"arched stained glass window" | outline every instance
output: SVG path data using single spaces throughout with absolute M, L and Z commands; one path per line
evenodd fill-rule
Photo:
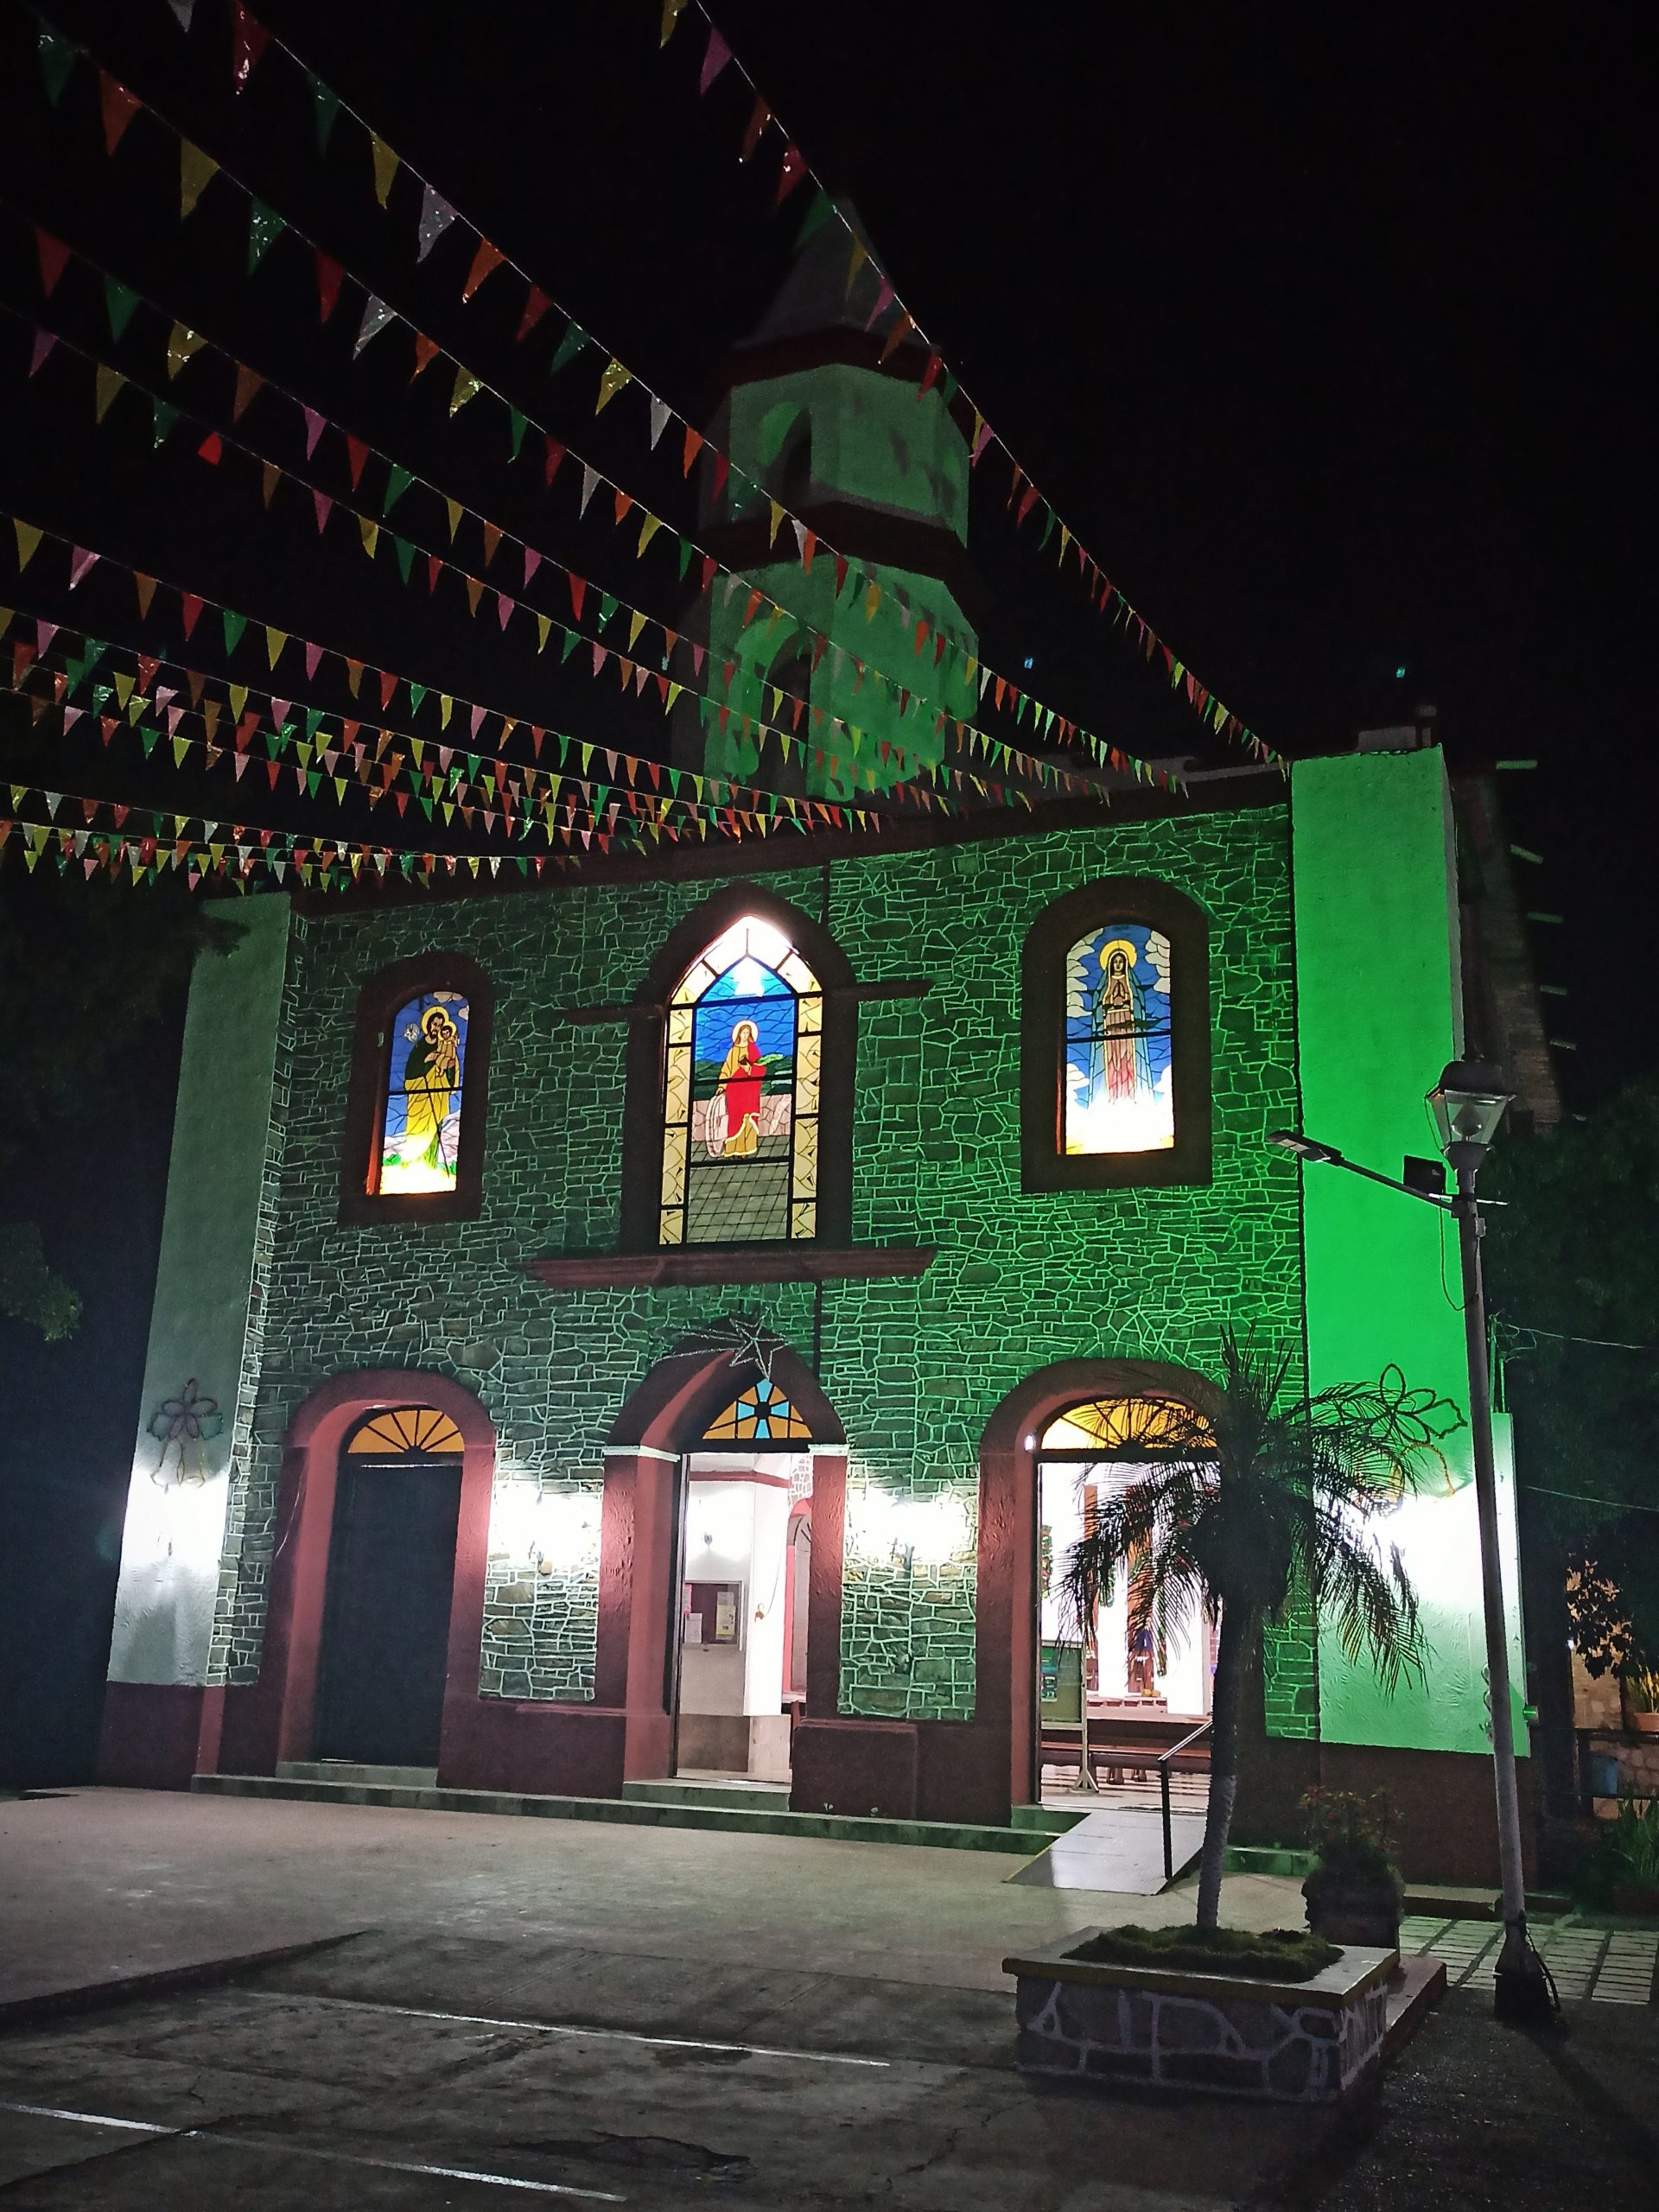
M 463 994 L 436 988 L 410 999 L 391 1018 L 387 1081 L 380 1135 L 370 1188 L 374 1195 L 453 1192 L 456 1185 L 465 1090 L 469 1004 Z
M 696 960 L 671 994 L 668 1010 L 659 1236 L 663 1245 L 813 1238 L 817 1234 L 819 1106 L 823 1004 L 818 978 L 785 935 L 766 922 L 748 916 L 734 923 Z
M 460 1430 L 450 1416 L 431 1407 L 418 1406 L 388 1409 L 372 1416 L 353 1433 L 346 1449 L 349 1454 L 388 1458 L 459 1453 L 465 1448 Z
M 709 1442 L 804 1440 L 810 1438 L 811 1431 L 806 1421 L 779 1386 L 762 1376 L 743 1392 L 706 1428 L 703 1440 Z
M 1171 945 L 1163 931 L 1142 923 L 1111 920 L 1071 944 L 1065 955 L 1065 1002 L 1064 1151 L 1069 1154 L 1131 1154 L 1172 1148 L 1176 1141 L 1171 1016 Z

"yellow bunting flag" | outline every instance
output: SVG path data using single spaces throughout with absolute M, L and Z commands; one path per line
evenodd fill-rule
M 769 543 L 775 546 L 778 532 L 784 517 L 785 511 L 781 504 L 774 499 L 769 499 L 770 522 L 769 533 Z
M 460 502 L 446 496 L 445 504 L 448 517 L 450 541 L 454 543 L 463 511 Z
M 124 378 L 115 369 L 101 365 L 97 367 L 95 376 L 95 421 L 102 423 L 112 402 L 125 381 Z
M 371 558 L 375 556 L 379 532 L 379 524 L 365 516 L 359 516 L 359 530 L 365 550 Z
M 273 671 L 288 640 L 287 634 L 270 626 L 265 626 L 265 633 L 269 668 Z
M 686 3 L 686 0 L 664 0 L 659 44 L 664 47 L 672 35 L 679 17 Z
M 441 726 L 447 728 L 451 718 L 454 704 L 453 697 L 448 695 L 440 695 L 441 714 Z
M 636 550 L 636 557 L 642 554 L 656 532 L 662 525 L 660 518 L 648 512 L 644 518 Z
M 466 579 L 466 587 L 471 613 L 476 615 L 481 597 L 482 585 L 479 580 L 469 575 Z
M 239 721 L 245 710 L 248 696 L 248 687 L 243 684 L 233 683 L 229 686 L 229 696 L 233 714 Z
M 390 187 L 399 164 L 399 156 L 377 135 L 371 134 L 371 147 L 377 199 L 383 208 L 387 207 Z
M 448 413 L 452 418 L 471 398 L 476 396 L 482 387 L 480 379 L 466 368 L 458 365 L 454 385 L 449 404 Z
M 40 528 L 15 518 L 14 524 L 18 551 L 18 565 L 20 572 L 26 568 L 41 541 L 42 532 Z
M 601 410 L 632 380 L 632 372 L 613 358 L 602 373 L 595 408 L 595 415 Z
M 262 489 L 264 504 L 269 508 L 275 489 L 282 476 L 282 471 L 277 465 L 268 461 L 264 464 L 262 470 Z
M 193 213 L 203 190 L 218 171 L 219 164 L 201 149 L 187 139 L 180 140 L 181 190 L 181 218 L 187 218 Z
M 644 626 L 646 618 L 643 612 L 635 609 L 631 617 L 628 638 L 630 649 L 635 645 Z
M 872 581 L 868 587 L 865 597 L 865 612 L 867 620 L 873 620 L 880 601 L 880 592 L 878 584 Z
M 175 378 L 188 361 L 206 343 L 202 337 L 181 323 L 175 323 L 169 336 L 167 358 L 168 378 Z

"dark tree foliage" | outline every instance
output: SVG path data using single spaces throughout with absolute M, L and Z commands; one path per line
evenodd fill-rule
M 60 877 L 43 864 L 31 876 L 10 868 L 0 879 L 0 969 L 7 976 L 8 1110 L 0 1122 L 0 1313 L 28 1322 L 52 1339 L 73 1333 L 81 1312 L 79 1292 L 55 1271 L 48 1258 L 54 1195 L 35 1171 L 35 1139 L 49 1125 L 93 1126 L 118 1109 L 135 1056 L 143 1053 L 168 998 L 184 986 L 198 951 L 226 952 L 234 943 L 240 926 L 225 906 L 211 907 L 171 878 L 139 885 Z
M 1628 1085 L 1590 1116 L 1528 1144 L 1499 1148 L 1483 1182 L 1490 1194 L 1508 1202 L 1488 1215 L 1487 1262 L 1510 1406 L 1516 1418 L 1522 1478 L 1535 1491 L 1539 1519 L 1559 1544 L 1572 1581 L 1569 1608 L 1575 1644 L 1592 1675 L 1659 1664 L 1659 1077 Z

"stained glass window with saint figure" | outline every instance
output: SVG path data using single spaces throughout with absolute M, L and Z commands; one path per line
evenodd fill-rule
M 469 1004 L 464 995 L 433 989 L 407 1001 L 391 1019 L 388 1078 L 378 1155 L 371 1189 L 376 1194 L 449 1192 L 455 1189 L 465 1083 Z
M 749 917 L 734 924 L 696 961 L 674 991 L 668 1011 L 659 1236 L 664 1245 L 811 1238 L 816 1233 L 823 1000 L 817 977 L 779 931 Z
M 1175 1140 L 1171 1033 L 1171 948 L 1166 935 L 1144 924 L 1113 920 L 1074 943 L 1066 953 L 1063 1133 L 1064 1151 L 1072 1154 L 1131 1153 L 1172 1148 Z

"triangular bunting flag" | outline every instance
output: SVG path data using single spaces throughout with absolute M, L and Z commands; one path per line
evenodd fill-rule
M 378 136 L 372 133 L 370 142 L 377 199 L 383 208 L 387 206 L 390 187 L 399 164 L 399 157 Z
M 267 251 L 286 227 L 284 221 L 276 212 L 257 199 L 250 201 L 250 224 L 247 266 L 250 273 L 255 269 Z
M 423 206 L 418 228 L 418 246 L 417 259 L 423 260 L 442 234 L 456 219 L 456 211 L 429 183 L 423 188 Z
M 469 301 L 494 270 L 503 264 L 506 257 L 501 250 L 487 238 L 481 238 L 463 286 L 461 295 L 463 301 Z
M 365 305 L 362 320 L 353 349 L 354 356 L 360 353 L 370 341 L 394 318 L 394 310 L 377 296 L 371 295 Z
M 613 357 L 602 373 L 594 412 L 598 413 L 621 391 L 632 380 L 632 372 Z
M 137 97 L 105 71 L 99 69 L 100 103 L 106 151 L 112 156 L 140 104 Z

